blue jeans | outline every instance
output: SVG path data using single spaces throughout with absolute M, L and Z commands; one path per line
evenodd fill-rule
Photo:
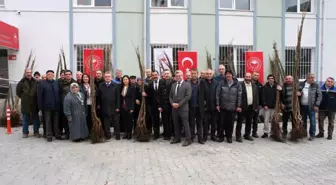
M 303 121 L 305 131 L 306 129 L 307 131 L 307 119 L 309 116 L 310 124 L 309 133 L 310 137 L 315 137 L 316 129 L 316 111 L 312 108 L 306 105 L 302 105 L 301 108 L 301 113 Z
M 32 120 L 34 133 L 39 133 L 39 128 L 40 126 L 38 114 L 23 114 L 23 134 L 29 134 L 29 125 L 31 118 Z

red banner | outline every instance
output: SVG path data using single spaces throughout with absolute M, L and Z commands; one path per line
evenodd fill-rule
M 95 77 L 96 73 L 94 73 L 98 70 L 103 70 L 104 66 L 104 50 L 102 49 L 84 49 L 83 54 L 83 61 L 84 73 L 90 74 L 90 66 L 91 56 L 92 58 L 92 59 L 94 75 Z M 94 51 L 93 52 L 93 53 L 90 52 Z
M 245 68 L 246 72 L 251 72 L 249 73 L 258 72 L 260 76 L 259 77 L 259 82 L 264 83 L 264 67 L 263 52 L 252 52 L 250 51 L 245 53 L 245 57 L 246 63 Z
M 6 48 L 15 50 L 19 50 L 19 35 L 18 28 L 17 28 L 6 23 L 0 21 L 0 47 L 4 47 Z
M 185 75 L 187 71 L 189 71 L 194 68 L 197 69 L 197 52 L 189 51 L 178 51 L 178 69 L 181 70 L 184 74 L 184 78 L 185 80 Z

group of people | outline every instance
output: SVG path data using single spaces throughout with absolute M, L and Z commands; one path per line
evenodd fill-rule
M 262 138 L 268 138 L 271 134 L 270 123 L 274 114 L 276 106 L 277 91 L 279 91 L 282 111 L 282 138 L 286 140 L 288 132 L 288 122 L 291 117 L 293 123 L 293 112 L 292 97 L 293 93 L 299 97 L 300 107 L 305 133 L 311 142 L 315 138 L 324 137 L 324 120 L 328 117 L 328 128 L 327 139 L 332 140 L 336 107 L 336 87 L 334 87 L 334 78 L 329 77 L 321 87 L 316 83 L 314 74 L 307 74 L 306 80 L 300 83 L 298 92 L 293 92 L 293 77 L 288 75 L 285 79 L 283 84 L 278 84 L 272 74 L 267 76 L 267 81 L 264 85 L 259 82 L 259 73 L 246 73 L 243 81 L 239 82 L 231 70 L 225 70 L 225 65 L 219 65 L 217 77 L 210 68 L 199 73 L 197 69 L 191 69 L 186 75 L 178 69 L 173 76 L 169 70 L 164 70 L 161 74 L 157 71 L 146 70 L 146 78 L 142 79 L 135 76 L 122 75 L 122 70 L 116 70 L 114 80 L 111 72 L 96 71 L 94 82 L 94 86 L 96 94 L 92 96 L 93 89 L 90 85 L 90 75 L 77 72 L 75 81 L 70 70 L 61 71 L 59 80 L 54 78 L 54 71 L 48 70 L 45 76 L 35 72 L 33 76 L 31 69 L 26 69 L 25 76 L 17 85 L 17 95 L 21 100 L 21 112 L 23 116 L 23 137 L 27 138 L 29 133 L 28 126 L 32 122 L 35 137 L 40 137 L 39 130 L 39 111 L 42 117 L 44 136 L 50 142 L 55 138 L 60 140 L 69 139 L 77 142 L 84 140 L 90 136 L 92 128 L 92 121 L 91 110 L 95 109 L 98 116 L 101 120 L 105 138 L 108 140 L 112 138 L 111 126 L 113 128 L 115 139 L 120 140 L 123 131 L 123 139 L 131 139 L 135 132 L 141 103 L 144 97 L 146 108 L 146 127 L 149 134 L 153 134 L 154 141 L 162 136 L 166 140 L 171 140 L 171 144 L 181 143 L 181 138 L 186 137 L 182 146 L 187 146 L 196 141 L 202 145 L 209 139 L 218 142 L 222 142 L 226 139 L 228 143 L 232 143 L 235 122 L 236 120 L 235 136 L 236 142 L 243 142 L 243 138 L 249 141 L 259 137 L 257 133 L 259 112 L 264 115 L 264 125 Z M 318 118 L 319 132 L 316 136 L 316 116 L 318 111 Z M 307 131 L 307 118 L 309 118 L 309 137 Z M 243 121 L 246 126 L 242 136 L 242 125 Z M 93 97 L 96 101 L 96 107 L 92 107 Z M 163 134 L 159 131 L 163 124 Z

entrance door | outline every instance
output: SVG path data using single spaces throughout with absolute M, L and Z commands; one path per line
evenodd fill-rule
M 0 78 L 8 79 L 8 53 L 6 49 L 0 49 Z M 4 80 L 0 79 L 0 99 L 6 98 L 6 95 L 8 92 L 9 81 L 8 80 Z

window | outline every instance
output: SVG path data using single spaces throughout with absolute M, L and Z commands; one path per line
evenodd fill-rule
M 235 46 L 229 45 L 231 46 L 220 46 L 219 51 L 219 62 L 220 64 L 224 64 L 227 69 L 228 67 L 228 63 L 231 59 L 233 61 L 236 73 L 237 78 L 244 78 L 245 72 L 245 52 L 250 51 L 254 48 L 251 46 Z
M 221 9 L 225 9 L 242 10 L 250 10 L 250 0 L 219 0 L 219 5 Z
M 109 68 L 111 64 L 107 64 L 113 60 L 111 60 L 112 56 L 112 45 L 110 44 L 81 44 L 79 45 L 75 45 L 74 50 L 75 48 L 75 56 L 77 64 L 77 71 L 81 71 L 82 72 L 84 71 L 83 56 L 84 52 L 83 54 L 84 49 L 91 48 L 99 48 L 104 50 L 104 66 L 109 65 Z
M 4 0 L 0 0 L 0 7 L 3 6 L 4 6 Z
M 111 7 L 112 5 L 112 0 L 75 0 L 74 3 L 75 1 L 75 6 L 80 7 Z
M 305 75 L 311 72 L 313 72 L 313 64 L 312 66 L 313 60 L 313 49 L 311 48 L 301 48 L 300 54 L 299 71 L 299 79 L 305 79 Z M 295 47 L 291 48 L 286 48 L 285 53 L 285 73 L 288 75 L 293 75 L 294 71 L 295 51 Z
M 286 11 L 289 12 L 311 12 L 311 0 L 286 0 Z
M 172 8 L 170 7 L 176 8 L 181 7 L 185 7 L 185 1 L 187 0 L 151 0 L 151 7 L 168 7 Z
M 155 62 L 154 51 L 155 48 L 172 48 L 172 59 L 173 57 L 174 70 L 177 70 L 178 68 L 178 60 L 177 55 L 178 57 L 178 51 L 186 51 L 188 50 L 187 45 L 183 45 L 177 44 L 178 45 L 170 44 L 152 44 L 151 47 L 151 67 L 153 71 L 155 69 L 155 65 L 154 62 Z

